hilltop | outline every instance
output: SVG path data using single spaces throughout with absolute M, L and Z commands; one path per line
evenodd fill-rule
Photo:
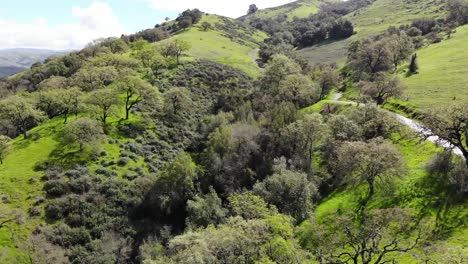
M 338 0 L 325 0 L 327 1 L 319 0 L 300 0 L 298 1 L 293 1 L 290 3 L 280 6 L 271 8 L 263 9 L 258 10 L 257 12 L 240 17 L 239 20 L 249 22 L 255 19 L 277 19 L 281 16 L 287 15 L 287 20 L 291 21 L 295 17 L 300 18 L 304 18 L 309 16 L 319 11 L 321 5 L 326 2 L 333 2 Z
M 252 76 L 257 77 L 259 73 L 259 68 L 256 62 L 260 45 L 267 36 L 264 32 L 246 26 L 230 18 L 214 15 L 205 14 L 201 19 L 197 26 L 196 25 L 175 35 L 173 39 L 180 39 L 190 42 L 191 48 L 188 54 L 195 58 L 212 60 L 216 62 L 228 65 L 242 70 Z M 205 30 L 201 27 L 205 22 L 211 25 L 209 29 Z

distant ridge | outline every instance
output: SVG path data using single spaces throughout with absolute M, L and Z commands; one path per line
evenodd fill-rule
M 10 49 L 0 49 L 0 77 L 2 77 L 18 73 L 29 67 L 33 64 L 37 62 L 42 62 L 50 56 L 68 53 L 70 51 L 59 51 L 43 49 L 23 48 L 12 48 Z

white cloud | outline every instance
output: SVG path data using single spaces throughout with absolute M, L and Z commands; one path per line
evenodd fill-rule
M 292 0 L 226 0 L 143 0 L 150 3 L 152 8 L 159 11 L 182 11 L 188 8 L 192 9 L 197 8 L 205 12 L 222 15 L 235 18 L 246 14 L 250 4 L 256 4 L 260 8 L 272 7 L 292 2 L 294 1 Z
M 45 18 L 39 17 L 30 23 L 18 23 L 13 20 L 8 20 L 0 18 L 0 49 L 5 48 L 36 48 L 62 50 L 69 49 L 78 49 L 83 48 L 86 44 L 95 39 L 103 37 L 119 36 L 123 33 L 126 33 L 120 24 L 112 9 L 107 3 L 100 1 L 94 1 L 90 6 L 85 8 L 79 7 L 73 7 L 70 12 L 75 21 L 69 24 L 55 25 L 50 25 Z

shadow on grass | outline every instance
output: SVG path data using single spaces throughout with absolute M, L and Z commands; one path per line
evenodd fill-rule
M 434 217 L 434 228 L 432 231 L 435 238 L 439 239 L 443 239 L 451 235 L 453 231 L 463 226 L 468 216 L 465 210 L 461 210 L 466 201 L 465 195 L 459 191 L 456 185 L 451 178 L 449 170 L 433 171 L 428 170 L 425 176 L 415 181 L 413 186 L 404 191 L 403 195 L 397 198 L 394 202 L 402 206 L 408 204 L 409 200 L 412 205 L 411 207 L 415 207 L 418 214 L 421 219 L 425 217 Z
M 53 166 L 57 166 L 62 168 L 66 170 L 71 169 L 75 167 L 80 164 L 85 164 L 90 160 L 90 155 L 89 151 L 72 150 L 65 146 L 60 146 L 54 150 L 49 156 L 48 163 Z

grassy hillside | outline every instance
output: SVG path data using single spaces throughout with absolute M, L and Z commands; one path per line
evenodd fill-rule
M 267 37 L 265 33 L 245 26 L 231 19 L 214 15 L 204 15 L 201 21 L 195 26 L 176 35 L 174 38 L 182 39 L 188 41 L 191 45 L 191 49 L 188 54 L 194 58 L 211 60 L 219 63 L 228 65 L 243 71 L 254 77 L 258 76 L 259 72 L 259 68 L 255 61 L 257 58 L 257 51 L 261 42 Z M 206 31 L 202 30 L 200 26 L 203 22 L 207 22 L 211 24 L 213 28 Z
M 451 38 L 436 44 L 431 45 L 418 51 L 420 73 L 408 77 L 404 74 L 401 76 L 407 87 L 405 95 L 405 99 L 416 105 L 419 108 L 428 109 L 439 106 L 443 106 L 453 102 L 467 102 L 468 98 L 467 87 L 468 89 L 468 52 L 465 45 L 468 41 L 468 26 L 464 26 L 457 28 L 457 33 L 453 34 Z
M 462 256 L 468 255 L 468 227 L 465 220 L 468 216 L 468 205 L 453 198 L 450 192 L 441 187 L 440 180 L 429 174 L 426 169 L 426 164 L 430 161 L 434 154 L 443 150 L 428 141 L 421 141 L 418 135 L 413 133 L 405 127 L 401 127 L 400 132 L 392 134 L 392 140 L 402 154 L 406 164 L 406 173 L 400 178 L 394 179 L 392 183 L 382 185 L 379 189 L 378 195 L 372 198 L 368 208 L 387 208 L 396 207 L 413 209 L 418 214 L 434 221 L 433 225 L 438 227 L 440 234 L 438 243 L 444 244 L 444 246 L 460 249 L 458 253 Z M 318 219 L 323 219 L 330 214 L 351 209 L 359 208 L 361 200 L 367 193 L 367 185 L 352 185 L 341 189 L 337 189 L 327 197 L 317 206 L 315 213 Z M 337 103 L 326 99 L 302 110 L 306 113 L 321 112 L 325 104 L 335 105 L 338 112 L 343 112 L 353 106 Z M 402 255 L 401 263 L 421 263 L 406 255 Z M 441 252 L 430 252 L 432 257 L 440 257 Z
M 379 0 L 367 7 L 347 15 L 346 18 L 353 22 L 357 34 L 348 39 L 334 42 L 327 42 L 311 47 L 299 50 L 298 54 L 313 63 L 326 62 L 343 62 L 345 57 L 347 48 L 351 42 L 363 38 L 369 37 L 381 33 L 391 26 L 398 26 L 404 24 L 408 24 L 413 20 L 419 18 L 433 18 L 442 17 L 444 14 L 442 7 L 445 1 L 439 0 L 420 0 L 416 1 L 408 0 Z
M 326 1 L 320 0 L 301 0 L 295 1 L 278 7 L 270 8 L 260 10 L 253 14 L 242 17 L 240 18 L 248 21 L 254 18 L 274 18 L 285 13 L 290 21 L 295 17 L 302 18 L 308 17 L 310 15 L 318 12 L 321 4 Z M 327 0 L 332 1 L 334 0 Z

